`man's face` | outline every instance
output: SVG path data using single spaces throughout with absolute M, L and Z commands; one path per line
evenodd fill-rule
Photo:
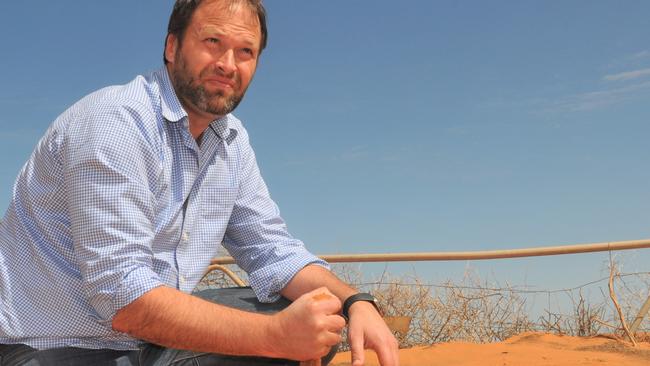
M 202 115 L 222 116 L 234 110 L 242 99 L 255 71 L 260 50 L 261 32 L 257 16 L 245 5 L 237 3 L 229 4 L 222 1 L 205 1 L 196 10 L 181 42 L 172 35 L 167 43 L 166 54 L 171 78 L 178 96 L 185 108 Z

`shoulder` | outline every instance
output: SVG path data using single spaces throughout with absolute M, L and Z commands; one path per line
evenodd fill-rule
M 122 85 L 105 87 L 90 94 L 80 100 L 59 117 L 58 121 L 66 131 L 68 135 L 84 139 L 90 138 L 97 139 L 121 139 L 138 136 L 152 143 L 156 141 L 162 130 L 162 119 L 160 108 L 159 88 L 151 77 L 138 76 L 129 83 Z
M 105 87 L 88 95 L 75 104 L 74 108 L 78 109 L 80 115 L 91 119 L 103 116 L 104 114 L 115 115 L 120 115 L 145 118 L 146 117 L 153 118 L 160 109 L 160 100 L 158 87 L 154 81 L 138 75 L 133 81 L 123 85 Z

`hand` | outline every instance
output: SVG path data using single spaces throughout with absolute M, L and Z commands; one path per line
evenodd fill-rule
M 322 287 L 301 296 L 288 307 L 282 311 L 273 315 L 273 321 L 276 331 L 271 333 L 273 346 L 278 352 L 278 357 L 302 361 L 307 360 L 319 359 L 327 354 L 332 346 L 338 344 L 341 340 L 341 332 L 345 325 L 345 320 L 338 314 L 341 308 L 341 301 L 326 288 Z
M 399 366 L 398 343 L 394 336 L 372 304 L 366 302 L 360 301 L 355 303 L 351 306 L 349 311 L 350 317 L 349 322 L 348 341 L 351 348 L 352 366 L 364 366 L 365 358 L 364 348 L 373 349 L 376 353 L 382 366 Z

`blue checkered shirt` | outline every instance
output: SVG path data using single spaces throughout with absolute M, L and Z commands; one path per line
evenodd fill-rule
M 90 348 L 136 349 L 140 341 L 111 329 L 111 320 L 117 311 L 153 288 L 164 285 L 189 293 L 194 288 L 222 243 L 248 275 L 251 285 L 261 301 L 271 301 L 279 297 L 279 292 L 300 269 L 309 264 L 327 265 L 305 249 L 302 242 L 291 237 L 261 177 L 247 134 L 240 121 L 230 114 L 211 123 L 198 144 L 189 132 L 187 115 L 176 96 L 165 67 L 147 76 L 139 76 L 126 85 L 104 88 L 83 98 L 54 121 L 17 177 L 10 206 L 0 225 L 0 343 L 23 343 L 41 349 L 66 346 Z

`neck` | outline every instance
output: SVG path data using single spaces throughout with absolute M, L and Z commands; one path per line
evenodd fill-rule
M 199 112 L 186 105 L 186 103 L 181 102 L 184 108 L 188 112 L 189 128 L 190 132 L 195 139 L 198 139 L 202 134 L 209 126 L 210 123 L 221 116 L 208 114 Z

